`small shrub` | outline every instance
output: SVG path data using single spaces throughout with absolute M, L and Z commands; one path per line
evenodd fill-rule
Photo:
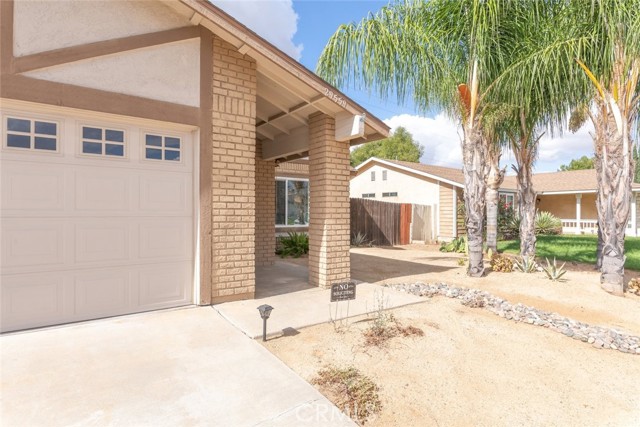
M 536 235 L 556 235 L 560 234 L 562 229 L 562 225 L 561 220 L 557 217 L 550 213 L 545 211 L 541 211 L 536 215 L 535 222 L 535 229 Z
M 547 267 L 541 267 L 551 281 L 559 281 L 566 272 L 567 271 L 563 269 L 566 263 L 564 263 L 558 268 L 557 266 L 555 256 L 552 263 L 546 258 Z
M 467 253 L 468 249 L 467 236 L 462 236 L 452 240 L 451 242 L 447 243 L 442 243 L 439 251 L 443 252 Z
M 497 272 L 503 272 L 507 273 L 513 271 L 514 265 L 512 258 L 508 256 L 501 254 L 496 253 L 491 257 L 490 264 L 492 271 Z
M 632 278 L 629 282 L 627 286 L 627 292 L 635 294 L 639 296 L 640 296 L 640 278 Z
M 520 257 L 514 261 L 514 265 L 515 269 L 521 272 L 526 273 L 534 273 L 537 269 L 537 265 L 533 257 Z
M 467 263 L 467 258 L 459 258 L 457 261 L 457 265 L 460 266 L 465 266 Z
M 378 394 L 379 388 L 372 379 L 366 376 L 354 367 L 340 368 L 333 366 L 329 366 L 324 369 L 320 370 L 315 378 L 312 379 L 312 383 L 320 386 L 324 394 L 340 409 L 349 415 L 352 419 L 362 426 L 371 417 L 381 411 L 382 404 Z
M 309 242 L 308 235 L 304 233 L 289 232 L 287 237 L 280 238 L 280 246 L 277 252 L 282 258 L 289 256 L 296 258 L 308 253 L 309 249 Z
M 351 245 L 357 247 L 363 246 L 367 245 L 368 241 L 366 237 L 366 234 L 359 232 L 357 234 L 353 234 L 351 241 Z

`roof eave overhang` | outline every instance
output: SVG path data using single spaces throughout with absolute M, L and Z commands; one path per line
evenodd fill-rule
M 310 98 L 304 96 L 302 101 L 307 103 L 309 107 L 333 116 L 340 112 L 344 112 L 354 115 L 365 116 L 365 131 L 363 135 L 349 141 L 350 145 L 356 145 L 381 139 L 389 136 L 390 128 L 386 124 L 349 98 L 336 88 L 329 84 L 289 56 L 223 11 L 206 0 L 177 0 L 181 4 L 187 7 L 193 11 L 192 22 L 196 21 L 211 30 L 217 35 L 237 48 L 241 53 L 249 55 L 258 62 L 259 72 L 262 64 L 265 74 L 274 69 L 287 74 L 281 78 L 285 81 L 292 78 L 302 83 L 313 91 L 317 95 Z M 296 153 L 302 158 L 305 153 Z

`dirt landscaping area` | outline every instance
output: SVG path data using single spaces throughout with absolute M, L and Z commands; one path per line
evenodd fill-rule
M 640 426 L 640 357 L 611 350 L 599 349 L 546 328 L 506 320 L 482 308 L 472 308 L 462 305 L 459 300 L 436 296 L 422 303 L 393 310 L 393 316 L 400 325 L 420 328 L 425 336 L 394 337 L 381 347 L 366 345 L 363 333 L 375 323 L 376 314 L 352 320 L 340 329 L 330 323 L 300 330 L 298 335 L 275 338 L 266 343 L 266 347 L 307 380 L 313 381 L 319 371 L 328 366 L 341 368 L 356 367 L 377 384 L 382 410 L 368 419 L 367 426 L 490 426 L 533 425 L 556 426 Z M 611 296 L 600 290 L 598 274 L 588 266 L 570 265 L 565 282 L 552 282 L 542 273 L 490 273 L 484 278 L 472 279 L 465 276 L 465 268 L 456 264 L 461 255 L 441 253 L 432 247 L 413 245 L 397 248 L 358 248 L 352 250 L 352 278 L 378 284 L 443 282 L 457 286 L 481 289 L 515 304 L 521 303 L 557 313 L 588 324 L 610 327 L 631 335 L 640 336 L 640 297 L 632 295 L 622 298 Z

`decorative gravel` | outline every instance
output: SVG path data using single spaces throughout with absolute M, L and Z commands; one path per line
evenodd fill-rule
M 586 324 L 563 316 L 556 313 L 544 311 L 518 303 L 514 305 L 485 291 L 451 286 L 444 283 L 434 283 L 430 284 L 418 283 L 411 284 L 396 284 L 384 285 L 390 288 L 429 298 L 439 295 L 460 300 L 464 306 L 484 308 L 505 319 L 544 327 L 572 338 L 590 344 L 596 348 L 617 350 L 626 353 L 640 355 L 640 337 L 622 333 L 614 329 Z

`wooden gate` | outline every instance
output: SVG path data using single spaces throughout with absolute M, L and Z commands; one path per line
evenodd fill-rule
M 412 209 L 410 204 L 402 204 L 383 202 L 374 200 L 351 198 L 351 235 L 364 234 L 367 240 L 372 241 L 374 245 L 380 246 L 403 245 L 410 243 Z
M 426 205 L 413 205 L 412 213 L 411 236 L 411 241 L 419 241 L 430 242 L 435 240 L 435 236 L 433 234 L 433 220 L 432 214 L 433 210 L 432 206 Z

